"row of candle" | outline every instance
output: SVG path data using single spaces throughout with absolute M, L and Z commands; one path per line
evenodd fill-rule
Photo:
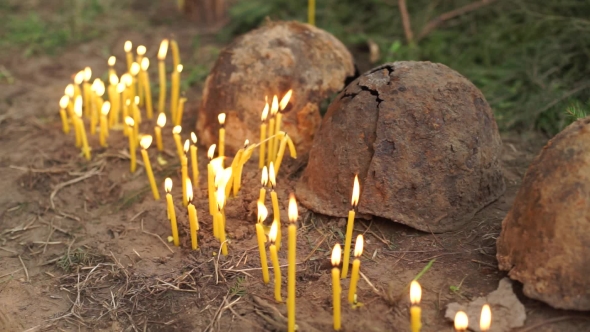
M 281 161 L 287 146 L 288 146 L 292 156 L 296 155 L 294 144 L 291 138 L 285 132 L 281 131 L 282 121 L 282 113 L 288 105 L 294 91 L 290 90 L 279 101 L 277 95 L 273 96 L 270 106 L 267 99 L 261 115 L 260 137 L 259 166 L 261 170 L 265 165 L 269 167 L 271 162 L 275 163 L 276 173 L 280 170 Z

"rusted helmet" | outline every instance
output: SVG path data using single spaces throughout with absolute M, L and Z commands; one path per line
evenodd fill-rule
M 580 310 L 590 310 L 590 144 L 590 117 L 576 121 L 550 140 L 528 168 L 512 208 L 502 223 L 502 231 L 497 242 L 497 257 L 500 269 L 508 271 L 510 277 L 523 283 L 525 295 L 543 301 L 556 308 Z
M 262 111 L 265 105 L 265 97 L 271 98 L 276 94 L 280 99 L 288 90 L 293 89 L 293 96 L 283 116 L 282 130 L 288 133 L 300 151 L 309 151 L 315 133 L 321 121 L 319 110 L 321 102 L 343 88 L 348 77 L 354 78 L 355 70 L 353 59 L 350 53 L 342 43 L 329 33 L 310 25 L 297 22 L 271 22 L 240 37 L 222 51 L 205 83 L 202 101 L 198 115 L 197 128 L 200 140 L 206 145 L 216 143 L 219 128 L 218 113 L 226 113 L 226 145 L 229 152 L 242 148 L 245 138 L 257 143 Z
M 361 195 L 357 211 L 362 215 L 383 217 L 425 231 L 442 232 L 456 229 L 468 223 L 476 212 L 499 197 L 505 189 L 499 158 L 502 147 L 498 129 L 491 110 L 482 93 L 466 78 L 444 65 L 427 62 L 402 61 L 382 65 L 362 75 L 345 88 L 330 105 L 313 143 L 308 164 L 296 188 L 299 201 L 311 210 L 327 215 L 344 217 L 349 209 L 354 175 L 358 174 L 361 184 Z

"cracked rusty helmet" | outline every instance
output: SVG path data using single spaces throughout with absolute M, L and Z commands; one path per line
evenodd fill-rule
M 382 65 L 362 75 L 345 88 L 330 105 L 312 145 L 307 166 L 296 188 L 298 200 L 312 211 L 333 216 L 345 217 L 349 209 L 354 175 L 358 173 L 361 184 L 361 195 L 358 208 L 359 215 L 383 217 L 424 231 L 443 232 L 457 229 L 469 222 L 477 211 L 498 198 L 506 190 L 499 161 L 502 144 L 492 112 L 482 93 L 467 79 L 455 71 L 441 64 L 403 61 Z

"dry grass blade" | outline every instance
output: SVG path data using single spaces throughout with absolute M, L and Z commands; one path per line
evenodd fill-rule
M 94 176 L 100 174 L 101 170 L 98 168 L 94 168 L 87 172 L 83 175 L 81 176 L 65 182 L 58 184 L 54 189 L 50 195 L 50 200 L 51 206 L 54 210 L 55 209 L 54 198 L 59 191 L 64 188 L 68 186 L 79 182 Z

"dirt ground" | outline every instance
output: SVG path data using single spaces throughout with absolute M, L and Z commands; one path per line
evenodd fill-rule
M 254 160 L 247 164 L 242 193 L 228 202 L 227 213 L 231 253 L 226 257 L 217 255 L 219 248 L 211 233 L 211 219 L 207 212 L 203 176 L 195 202 L 200 223 L 200 251 L 188 250 L 186 209 L 177 204 L 182 243 L 180 249 L 165 241 L 169 233 L 164 200 L 153 201 L 143 167 L 130 174 L 126 140 L 120 132 L 113 132 L 107 149 L 98 148 L 98 137 L 89 137 L 94 158 L 88 163 L 74 146 L 72 135 L 62 134 L 57 104 L 72 74 L 88 65 L 101 76 L 106 70 L 106 59 L 113 51 L 122 65 L 124 40 L 148 46 L 148 56 L 153 60 L 160 40 L 173 33 L 180 42 L 181 55 L 187 65 L 211 66 L 217 47 L 207 30 L 179 18 L 172 8 L 150 5 L 124 14 L 142 23 L 122 32 L 121 26 L 90 41 L 68 47 L 57 56 L 38 55 L 26 58 L 17 50 L 0 54 L 0 64 L 8 70 L 12 79 L 0 80 L 0 309 L 0 331 L 237 331 L 285 331 L 286 305 L 274 303 L 272 284 L 262 283 L 254 226 L 260 177 Z M 538 136 L 503 133 L 504 153 L 502 158 L 507 187 L 505 195 L 476 215 L 472 223 L 460 231 L 444 234 L 423 233 L 385 220 L 356 221 L 355 234 L 364 233 L 366 241 L 361 270 L 366 277 L 358 285 L 358 299 L 365 305 L 355 310 L 343 304 L 343 331 L 408 331 L 408 301 L 404 287 L 433 259 L 437 259 L 420 280 L 423 287 L 423 331 L 451 331 L 451 324 L 443 318 L 446 303 L 465 302 L 493 291 L 505 274 L 496 268 L 495 241 L 500 231 L 500 224 L 509 209 L 528 164 L 547 140 Z M 331 331 L 332 317 L 329 256 L 334 243 L 343 241 L 345 219 L 320 216 L 300 207 L 297 277 L 297 323 L 301 331 Z M 590 323 L 583 313 L 555 310 L 539 302 L 525 298 L 517 285 L 515 291 L 526 307 L 527 319 L 524 331 L 589 331 Z M 150 151 L 158 183 L 169 175 L 179 184 L 179 168 L 169 127 L 165 128 L 165 165 L 156 164 L 156 151 Z M 285 161 L 278 182 L 278 193 L 283 209 L 306 160 L 303 151 L 301 159 Z M 189 100 L 182 127 L 194 129 L 200 90 L 198 82 L 186 92 Z M 141 132 L 150 132 L 153 125 L 144 121 Z M 205 148 L 199 147 L 199 160 L 206 161 Z M 280 264 L 286 264 L 286 250 L 280 251 Z M 176 203 L 181 201 L 178 186 L 173 191 Z M 198 50 L 193 49 L 195 36 L 200 35 Z M 200 162 L 201 174 L 206 174 L 206 163 Z M 286 298 L 286 282 L 283 278 L 283 297 Z M 348 290 L 348 280 L 344 280 L 342 289 Z M 281 220 L 288 220 L 284 208 Z M 152 66 L 152 81 L 157 79 Z

